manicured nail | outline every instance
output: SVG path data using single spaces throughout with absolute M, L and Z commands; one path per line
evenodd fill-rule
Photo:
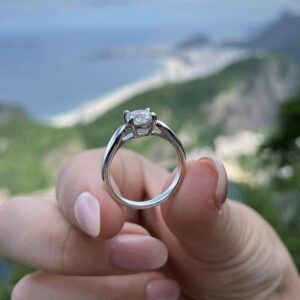
M 146 289 L 146 299 L 149 300 L 175 300 L 179 299 L 180 295 L 180 290 L 179 286 L 175 281 L 168 279 L 155 279 L 157 280 L 150 281 L 147 286 Z
M 216 185 L 215 198 L 215 203 L 218 209 L 221 209 L 225 201 L 226 201 L 227 195 L 228 184 L 226 171 L 221 161 L 214 157 L 208 156 L 207 157 L 203 157 L 199 159 L 204 160 L 212 166 L 216 171 L 218 175 L 217 186 Z
M 93 237 L 98 237 L 100 232 L 100 204 L 97 198 L 94 197 L 91 193 L 87 192 L 83 192 L 83 193 L 79 195 L 75 202 L 74 211 L 75 217 L 81 229 L 89 235 Z
M 155 238 L 148 236 L 128 234 L 120 234 L 115 237 L 109 241 L 109 247 L 108 251 L 111 264 L 116 268 L 139 271 L 156 269 L 162 266 L 166 263 L 168 256 L 168 252 L 166 246 L 159 240 Z

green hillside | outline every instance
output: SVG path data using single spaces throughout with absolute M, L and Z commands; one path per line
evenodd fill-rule
M 87 146 L 90 147 L 97 147 L 105 144 L 112 133 L 112 129 L 118 127 L 122 121 L 122 112 L 127 109 L 132 110 L 139 108 L 149 107 L 177 133 L 184 129 L 192 130 L 193 138 L 194 143 L 190 147 L 202 145 L 205 146 L 209 145 L 212 146 L 214 137 L 224 132 L 223 121 L 213 127 L 206 126 L 209 122 L 210 115 L 208 110 L 210 102 L 222 91 L 227 90 L 241 83 L 247 84 L 250 89 L 255 77 L 263 70 L 265 66 L 272 63 L 273 58 L 261 59 L 253 58 L 235 63 L 217 74 L 203 79 L 198 79 L 182 83 L 168 85 L 137 96 L 111 110 L 103 116 L 90 124 L 78 127 Z
M 137 96 L 111 110 L 90 124 L 79 125 L 73 128 L 55 128 L 32 120 L 24 114 L 11 114 L 9 118 L 1 118 L 1 105 L 0 109 L 0 189 L 8 190 L 12 194 L 26 193 L 47 188 L 53 186 L 56 173 L 61 164 L 70 156 L 85 148 L 104 147 L 115 129 L 123 122 L 122 113 L 125 109 L 133 110 L 148 107 L 157 113 L 158 117 L 165 122 L 176 132 L 180 135 L 189 135 L 189 141 L 184 142 L 187 151 L 204 146 L 213 147 L 214 137 L 227 132 L 224 123 L 230 116 L 230 112 L 224 112 L 221 119 L 212 124 L 211 119 L 215 113 L 211 109 L 211 104 L 214 98 L 222 92 L 238 86 L 243 86 L 242 93 L 246 94 L 255 88 L 255 78 L 266 76 L 268 70 L 275 67 L 281 71 L 282 81 L 286 77 L 286 73 L 290 66 L 290 62 L 273 56 L 261 58 L 252 58 L 235 63 L 216 74 L 207 78 L 190 81 L 182 83 L 168 85 Z M 161 147 L 157 140 L 146 139 L 141 143 L 136 143 L 130 147 L 148 155 L 157 159 L 156 147 Z M 162 147 L 158 159 L 165 160 L 170 154 L 168 147 Z M 259 103 L 251 103 L 247 105 L 259 105 Z
M 241 118 L 253 117 L 248 110 L 255 106 L 260 106 L 260 102 L 252 95 L 261 95 L 265 97 L 271 86 L 270 108 L 277 110 L 272 89 L 279 81 L 288 84 L 290 79 L 291 62 L 274 57 L 264 58 L 253 58 L 238 62 L 210 77 L 182 83 L 168 85 L 137 96 L 116 107 L 90 124 L 85 124 L 70 128 L 59 129 L 31 120 L 22 110 L 14 109 L 9 109 L 5 106 L 0 106 L 0 191 L 4 190 L 12 195 L 46 189 L 53 186 L 57 170 L 67 158 L 86 148 L 105 146 L 115 128 L 123 122 L 122 113 L 125 109 L 133 110 L 141 108 L 149 107 L 181 137 L 190 137 L 183 142 L 187 152 L 204 147 L 214 147 L 214 140 L 218 135 L 230 133 L 226 123 L 237 112 L 228 106 L 225 111 L 214 111 L 212 108 L 218 96 L 237 87 L 240 94 L 233 106 L 237 106 L 247 102 L 241 113 Z M 268 184 L 261 186 L 240 186 L 240 194 L 242 199 L 262 214 L 275 228 L 288 246 L 299 268 L 300 267 L 299 222 L 295 214 L 288 220 L 282 216 L 282 210 L 291 202 L 295 207 L 295 212 L 299 212 L 299 205 L 294 201 L 299 195 L 298 187 L 295 183 L 295 175 L 287 180 L 276 178 L 272 179 Z M 299 121 L 293 107 L 299 108 L 299 99 L 294 102 L 283 105 L 279 127 L 267 147 L 276 148 L 279 142 L 284 147 L 285 127 L 294 127 Z M 6 277 L 0 273 L 0 299 L 9 299 L 10 292 L 14 284 L 29 270 L 16 264 L 10 264 L 0 259 L 0 267 L 5 271 Z M 143 139 L 142 143 L 134 143 L 131 147 L 157 160 L 166 160 L 171 154 L 158 143 L 158 139 Z M 251 166 L 254 175 L 261 168 L 265 168 L 259 156 L 242 158 Z M 296 186 L 291 192 L 294 198 L 290 199 L 285 192 Z M 287 143 L 296 139 L 299 134 L 298 130 Z M 296 168 L 294 174 L 299 174 L 300 167 Z M 267 87 L 261 90 L 261 84 Z M 214 118 L 217 113 L 221 118 Z
M 52 186 L 54 182 L 54 177 L 60 162 L 60 156 L 64 156 L 64 153 L 70 148 L 75 147 L 74 152 L 81 149 L 76 145 L 80 144 L 81 138 L 77 130 L 73 129 L 57 129 L 44 124 L 38 123 L 25 117 L 18 117 L 14 116 L 4 122 L 0 122 L 0 188 L 8 189 L 11 194 L 27 193 L 46 188 Z M 55 152 L 61 152 L 56 154 Z

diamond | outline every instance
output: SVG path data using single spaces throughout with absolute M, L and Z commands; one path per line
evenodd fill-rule
M 152 116 L 150 110 L 146 109 L 142 110 L 136 110 L 131 112 L 126 115 L 126 117 L 127 123 L 132 115 L 133 118 L 133 123 L 136 127 L 137 126 L 143 127 L 151 124 L 152 122 Z
M 138 128 L 137 131 L 140 136 L 148 135 L 149 131 L 149 129 L 147 128 Z

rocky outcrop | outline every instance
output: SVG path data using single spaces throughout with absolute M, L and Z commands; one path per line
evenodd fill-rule
M 226 132 L 233 133 L 242 130 L 257 130 L 270 125 L 276 120 L 277 113 L 279 104 L 294 95 L 299 90 L 300 84 L 299 78 L 300 72 L 298 66 L 291 62 L 283 61 L 271 62 L 265 63 L 259 73 L 248 81 L 239 81 L 233 87 L 218 94 L 211 102 L 208 108 L 211 116 L 210 125 L 213 125 L 224 122 L 226 127 Z

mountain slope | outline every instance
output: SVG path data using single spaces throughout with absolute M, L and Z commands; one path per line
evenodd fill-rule
M 53 186 L 55 175 L 60 166 L 66 158 L 85 148 L 104 147 L 115 129 L 123 122 L 122 113 L 125 109 L 134 110 L 140 108 L 149 107 L 178 134 L 188 152 L 207 146 L 213 147 L 215 138 L 221 134 L 230 134 L 243 129 L 250 129 L 255 130 L 268 125 L 276 118 L 277 106 L 280 102 L 294 94 L 300 85 L 297 80 L 299 72 L 296 66 L 289 61 L 272 57 L 266 58 L 252 58 L 233 64 L 217 74 L 210 77 L 177 84 L 168 85 L 137 96 L 116 107 L 91 123 L 71 128 L 58 129 L 36 122 L 25 117 L 14 117 L 0 123 L 0 199 L 2 188 L 13 194 L 31 192 Z M 146 138 L 141 143 L 135 142 L 131 147 L 143 153 L 157 161 L 167 162 L 166 166 L 172 166 L 173 162 L 169 160 L 171 148 L 167 143 L 162 145 L 158 139 Z
M 2 199 L 1 194 L 7 195 L 12 194 L 27 193 L 53 186 L 54 180 L 59 167 L 65 159 L 74 154 L 82 149 L 80 137 L 77 131 L 71 128 L 65 129 L 58 129 L 34 121 L 28 118 L 14 116 L 4 121 L 0 122 L 0 203 Z
M 277 104 L 294 94 L 299 86 L 297 79 L 299 72 L 298 68 L 290 61 L 273 57 L 266 58 L 254 58 L 241 61 L 230 66 L 219 73 L 204 79 L 200 79 L 178 84 L 172 84 L 140 95 L 116 107 L 90 124 L 78 127 L 88 147 L 96 147 L 105 144 L 112 133 L 112 128 L 116 128 L 122 121 L 122 111 L 126 109 L 133 110 L 138 108 L 149 107 L 156 112 L 159 118 L 168 124 L 185 139 L 190 140 L 188 147 L 192 148 L 207 145 L 213 146 L 214 138 L 220 134 L 229 134 L 242 129 L 257 129 L 271 123 L 276 116 Z
M 244 42 L 234 42 L 224 43 L 224 45 L 230 46 L 234 46 L 252 49 L 262 49 L 270 51 L 277 54 L 282 54 L 287 56 L 291 58 L 300 63 L 300 16 L 296 15 L 286 12 L 284 12 L 279 18 L 270 24 L 265 27 L 257 34 L 253 37 Z

